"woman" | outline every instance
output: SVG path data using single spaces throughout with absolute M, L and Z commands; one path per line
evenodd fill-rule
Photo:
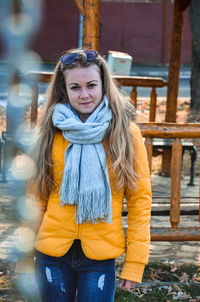
M 39 196 L 44 214 L 37 236 L 35 244 L 36 252 L 36 276 L 41 297 L 43 302 L 73 302 L 76 294 L 78 302 L 102 301 L 109 302 L 114 301 L 115 283 L 115 258 L 126 252 L 125 261 L 121 275 L 120 286 L 124 289 L 129 289 L 141 281 L 145 264 L 148 260 L 150 234 L 149 234 L 151 195 L 150 180 L 146 152 L 139 129 L 133 121 L 134 117 L 134 110 L 132 106 L 119 91 L 112 79 L 105 61 L 96 51 L 75 49 L 66 52 L 59 60 L 49 87 L 46 108 L 40 126 L 38 139 L 33 152 L 36 162 L 36 173 L 34 179 L 37 196 Z M 123 197 L 127 198 L 128 222 L 128 230 L 125 238 L 122 223 Z

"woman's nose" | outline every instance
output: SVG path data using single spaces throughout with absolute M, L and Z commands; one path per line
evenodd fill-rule
M 88 92 L 86 88 L 82 88 L 81 91 L 80 96 L 81 98 L 85 98 L 89 96 Z

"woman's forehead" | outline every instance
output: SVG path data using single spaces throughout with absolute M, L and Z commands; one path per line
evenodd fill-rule
M 102 79 L 100 77 L 100 71 L 99 67 L 95 64 L 92 64 L 92 65 L 85 67 L 76 67 L 72 69 L 65 70 L 64 75 L 65 79 L 67 82 L 70 81 L 78 80 L 83 78 L 87 80 L 91 80 L 93 79 L 98 80 Z

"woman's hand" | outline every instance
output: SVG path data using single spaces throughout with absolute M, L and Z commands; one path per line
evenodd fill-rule
M 124 289 L 125 290 L 130 290 L 130 289 L 138 284 L 138 282 L 136 282 L 129 280 L 124 279 L 120 279 L 120 288 Z

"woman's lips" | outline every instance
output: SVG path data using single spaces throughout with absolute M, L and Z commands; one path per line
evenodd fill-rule
M 90 101 L 91 102 L 87 102 L 81 103 L 81 105 L 86 106 L 90 105 L 92 102 Z

